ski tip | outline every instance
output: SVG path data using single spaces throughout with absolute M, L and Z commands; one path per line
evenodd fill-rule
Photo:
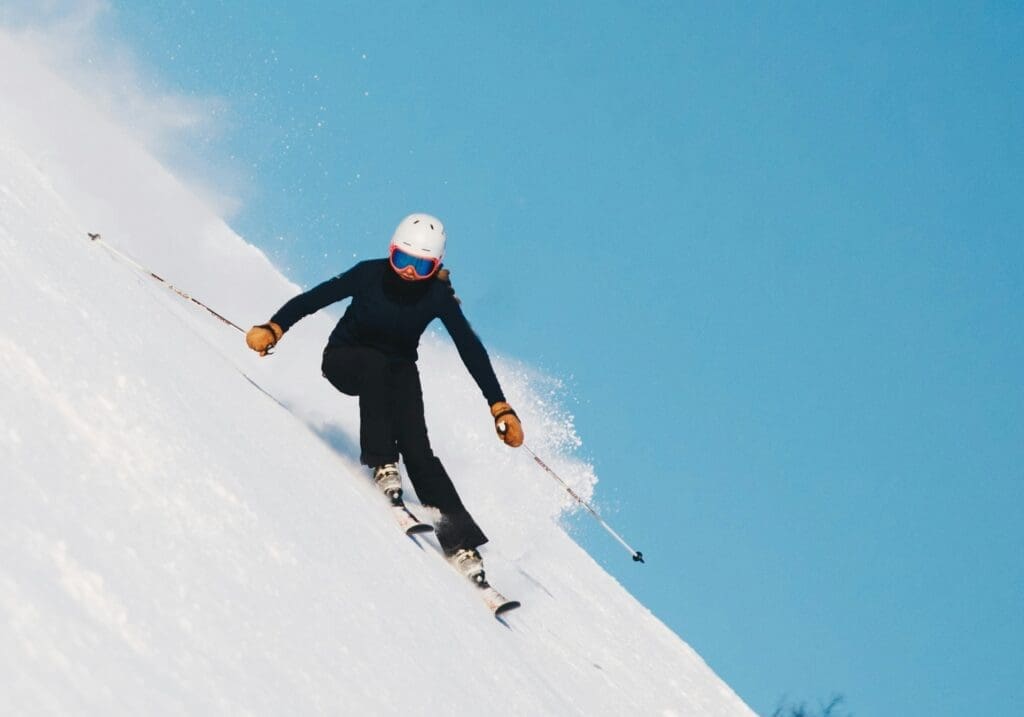
M 495 608 L 493 612 L 495 616 L 499 616 L 514 609 L 521 607 L 521 603 L 519 601 L 509 600 Z
M 405 531 L 407 535 L 415 535 L 429 533 L 433 532 L 434 529 L 432 525 L 419 523 L 410 527 Z

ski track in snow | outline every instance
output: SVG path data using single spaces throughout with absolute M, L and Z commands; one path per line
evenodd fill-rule
M 101 231 L 105 239 L 242 325 L 262 321 L 298 290 L 121 129 L 39 61 L 18 38 L 0 31 L 0 64 L 20 70 L 0 77 L 0 332 L 0 473 L 0 714 L 362 713 L 381 714 L 553 714 L 750 715 L 750 711 L 689 647 L 632 598 L 564 533 L 557 520 L 570 501 L 529 459 L 496 441 L 485 403 L 446 338 L 425 336 L 421 363 L 431 440 L 492 542 L 482 552 L 495 587 L 525 604 L 502 624 L 490 617 L 469 586 L 441 561 L 432 539 L 415 542 L 401 535 L 355 459 L 359 420 L 355 401 L 334 392 L 319 375 L 319 351 L 335 320 L 325 312 L 297 324 L 270 359 L 260 359 L 245 348 L 241 335 L 87 240 L 86 231 Z M 590 466 L 571 456 L 579 441 L 553 395 L 554 383 L 516 362 L 497 360 L 496 368 L 536 450 L 586 498 L 596 481 Z

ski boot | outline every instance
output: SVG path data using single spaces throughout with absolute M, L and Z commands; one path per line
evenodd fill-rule
M 380 490 L 395 504 L 401 503 L 402 498 L 401 477 L 396 463 L 390 463 L 376 467 L 373 472 L 373 480 Z
M 471 581 L 481 586 L 486 583 L 485 575 L 481 556 L 476 549 L 460 549 L 450 558 L 456 569 Z

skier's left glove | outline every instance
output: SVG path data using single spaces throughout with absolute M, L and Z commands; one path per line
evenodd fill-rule
M 499 438 L 510 447 L 518 447 L 522 445 L 524 438 L 523 430 L 518 416 L 508 403 L 501 401 L 493 404 L 490 408 L 491 414 L 495 421 L 495 427 Z

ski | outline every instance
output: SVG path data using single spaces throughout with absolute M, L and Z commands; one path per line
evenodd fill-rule
M 497 617 L 507 612 L 520 607 L 521 603 L 515 600 L 510 600 L 494 588 L 485 580 L 479 583 L 474 583 L 478 590 L 485 604 L 495 617 Z
M 392 513 L 400 527 L 408 537 L 434 531 L 433 526 L 420 521 L 409 509 L 404 502 L 397 467 L 391 463 L 375 470 L 374 482 L 382 491 L 389 502 Z M 468 562 L 469 570 L 464 572 L 465 562 L 460 563 L 460 558 L 456 556 L 445 558 L 449 564 L 472 583 L 487 607 L 496 618 L 511 610 L 522 606 L 518 601 L 508 599 L 487 582 L 478 553 L 474 551 L 458 551 L 457 555 L 464 554 L 472 559 Z
M 448 562 L 453 568 L 474 585 L 485 604 L 495 617 L 497 617 L 510 610 L 520 607 L 520 603 L 514 600 L 510 600 L 490 585 L 486 578 L 481 557 L 477 550 L 463 549 L 448 557 Z
M 428 523 L 421 522 L 407 507 L 401 497 L 389 499 L 391 511 L 399 526 L 405 534 L 409 536 L 431 532 L 433 531 L 433 526 Z
M 400 475 L 397 464 L 391 463 L 377 467 L 373 472 L 373 480 L 376 486 L 384 495 L 389 502 L 392 513 L 403 532 L 410 536 L 434 531 L 432 525 L 420 521 L 408 508 L 404 502 Z

